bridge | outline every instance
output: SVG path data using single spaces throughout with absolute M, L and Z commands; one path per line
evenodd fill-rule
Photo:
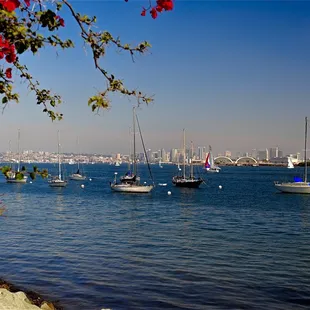
M 214 158 L 214 162 L 218 165 L 257 165 L 258 163 L 258 161 L 254 158 L 250 156 L 244 156 L 237 158 L 234 162 L 234 160 L 226 156 L 219 156 Z

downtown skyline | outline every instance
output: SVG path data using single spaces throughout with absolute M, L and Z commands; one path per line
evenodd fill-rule
M 151 42 L 153 47 L 148 55 L 137 57 L 134 64 L 128 55 L 109 50 L 106 60 L 107 68 L 111 69 L 131 87 L 138 87 L 149 94 L 155 94 L 155 103 L 140 108 L 138 113 L 146 148 L 157 149 L 182 148 L 182 129 L 186 128 L 188 141 L 193 141 L 196 147 L 212 145 L 215 154 L 229 150 L 233 153 L 280 146 L 285 155 L 303 151 L 303 121 L 305 116 L 310 114 L 308 99 L 310 95 L 308 84 L 310 68 L 310 46 L 308 32 L 310 24 L 310 4 L 306 2 L 281 2 L 277 1 L 259 2 L 226 2 L 218 1 L 196 2 L 177 1 L 174 12 L 162 15 L 156 20 L 140 18 L 139 14 L 135 14 L 142 2 L 133 1 L 128 4 L 110 2 L 82 1 L 73 3 L 78 10 L 91 15 L 97 15 L 100 27 L 105 28 L 108 24 L 112 33 L 131 43 L 137 43 L 145 39 Z M 76 31 L 67 14 L 63 16 L 69 25 L 59 33 L 65 37 L 72 35 L 77 47 L 73 50 L 62 52 L 57 56 L 54 50 L 47 49 L 34 57 L 29 54 L 22 57 L 35 77 L 41 80 L 43 85 L 62 95 L 65 102 L 60 108 L 65 117 L 63 121 L 52 123 L 35 104 L 34 98 L 23 85 L 16 84 L 21 93 L 20 105 L 10 104 L 0 116 L 0 152 L 8 151 L 11 140 L 11 150 L 16 150 L 17 138 L 17 128 L 21 129 L 21 149 L 53 152 L 57 151 L 57 129 L 61 131 L 61 144 L 64 152 L 101 153 L 129 153 L 129 128 L 131 124 L 131 109 L 134 102 L 121 97 L 112 98 L 112 109 L 95 116 L 87 105 L 87 97 L 93 94 L 103 81 L 94 68 L 90 57 L 84 53 Z M 104 14 L 106 7 L 114 8 L 118 15 Z M 80 141 L 79 150 L 75 142 L 78 136 Z M 13 72 L 14 79 L 19 80 Z M 184 45 L 184 34 L 187 41 Z

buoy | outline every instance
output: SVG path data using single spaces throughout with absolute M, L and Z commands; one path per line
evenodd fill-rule
M 222 185 L 219 185 L 219 189 L 222 189 Z
M 31 184 L 32 184 L 32 181 L 28 182 Z
M 167 194 L 170 195 L 171 195 L 171 191 L 168 191 Z
M 89 177 L 89 181 L 92 181 L 91 177 L 90 179 Z
M 83 183 L 81 186 L 81 188 L 84 188 L 85 187 Z

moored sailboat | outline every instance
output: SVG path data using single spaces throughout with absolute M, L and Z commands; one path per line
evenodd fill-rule
M 183 129 L 183 173 L 184 174 L 175 176 L 172 178 L 172 182 L 175 186 L 179 187 L 194 188 L 198 188 L 204 180 L 203 179 L 199 177 L 195 177 L 193 171 L 193 167 L 192 160 L 190 160 L 190 175 L 186 177 L 186 167 L 185 169 L 186 164 L 186 160 L 185 141 L 185 129 Z
M 17 171 L 13 171 L 11 170 L 6 173 L 6 179 L 7 183 L 26 183 L 28 177 L 24 175 L 24 173 L 20 171 L 20 164 L 21 160 L 20 149 L 20 129 L 18 129 L 18 156 L 17 167 Z
M 60 145 L 59 130 L 58 133 L 58 175 L 52 178 L 49 182 L 49 186 L 52 187 L 63 187 L 67 186 L 67 181 L 64 180 L 62 176 L 61 164 L 60 149 Z
M 75 173 L 71 174 L 69 178 L 71 179 L 69 180 L 80 181 L 86 180 L 86 176 L 81 173 L 80 170 L 80 162 L 78 158 L 77 163 L 77 171 Z M 79 145 L 79 141 L 77 138 L 77 145 Z
M 117 172 L 115 176 L 114 182 L 110 183 L 111 190 L 118 192 L 131 193 L 149 193 L 154 187 L 154 181 L 152 185 L 140 184 L 140 178 L 137 172 L 136 150 L 135 127 L 137 122 L 145 156 L 146 158 L 151 178 L 152 176 L 144 144 L 137 116 L 135 112 L 135 106 L 133 109 L 133 172 L 129 167 L 129 171 L 123 176 L 120 179 L 119 184 L 116 179 Z M 130 166 L 130 158 L 129 160 L 129 164 Z
M 282 192 L 287 193 L 306 194 L 310 194 L 310 184 L 307 180 L 307 128 L 308 126 L 307 121 L 307 117 L 305 117 L 305 140 L 304 161 L 304 175 L 302 180 L 300 181 L 298 180 L 294 182 L 285 182 L 279 183 L 281 182 L 275 182 L 275 187 Z

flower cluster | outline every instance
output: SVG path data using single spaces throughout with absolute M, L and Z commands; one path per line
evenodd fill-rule
M 143 9 L 141 13 L 141 16 L 146 16 L 146 12 L 149 11 L 153 19 L 155 19 L 158 17 L 158 13 L 162 13 L 164 11 L 169 11 L 173 10 L 174 6 L 174 4 L 173 0 L 156 0 L 156 5 L 154 6 L 150 5 L 150 7 L 146 8 L 143 7 Z M 124 0 L 127 2 L 128 2 L 128 0 Z
M 5 56 L 6 61 L 9 63 L 13 63 L 16 59 L 16 53 L 14 45 L 9 43 L 9 42 L 0 35 L 0 59 L 3 59 Z

